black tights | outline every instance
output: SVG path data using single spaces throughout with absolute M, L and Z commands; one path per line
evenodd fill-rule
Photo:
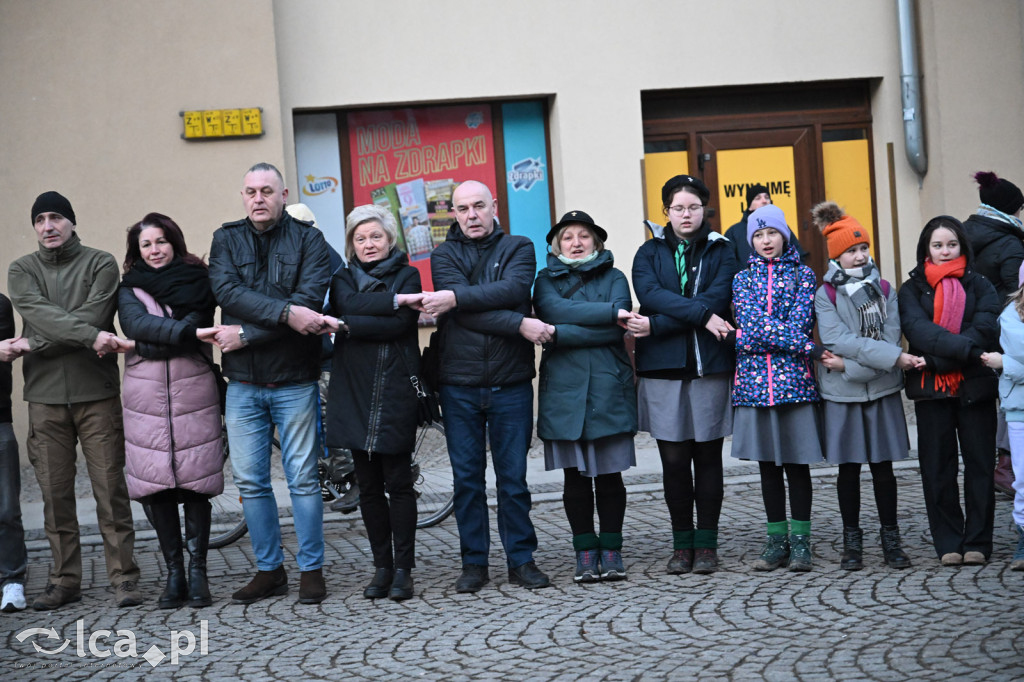
M 680 442 L 656 440 L 663 467 L 663 483 L 666 503 L 670 513 L 673 531 L 685 531 L 694 529 L 693 513 L 696 505 L 697 528 L 704 530 L 717 530 L 724 495 L 722 454 L 723 438 L 701 442 L 691 440 Z
M 897 485 L 891 462 L 869 463 L 872 476 L 874 493 L 880 524 L 884 526 L 897 525 Z M 860 504 L 860 476 L 862 465 L 858 463 L 839 464 L 837 487 L 839 505 L 844 527 L 855 528 L 859 527 Z
M 626 505 L 626 491 L 620 473 L 607 474 L 590 477 L 580 474 L 578 468 L 565 468 L 564 473 L 565 484 L 563 496 L 563 502 L 573 536 L 594 533 L 594 510 L 596 501 L 597 512 L 602 533 L 621 533 Z
M 788 481 L 791 519 L 809 522 L 812 503 L 812 490 L 809 464 L 785 464 L 779 466 L 771 462 L 759 462 L 762 493 L 767 520 L 769 523 L 786 521 L 786 481 Z

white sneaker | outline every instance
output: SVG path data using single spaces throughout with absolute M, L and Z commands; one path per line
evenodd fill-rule
M 0 608 L 3 612 L 10 613 L 26 609 L 26 603 L 23 585 L 19 583 L 8 583 L 3 586 L 2 601 Z

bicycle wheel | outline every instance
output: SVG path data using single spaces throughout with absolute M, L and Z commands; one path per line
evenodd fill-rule
M 209 543 L 209 547 L 215 549 L 224 547 L 236 541 L 245 535 L 247 531 L 247 527 L 242 509 L 241 498 L 235 486 L 231 468 L 227 435 L 225 429 L 222 433 L 225 455 L 224 477 L 225 488 L 223 493 L 211 499 L 212 511 L 212 522 Z
M 433 526 L 441 522 L 453 512 L 454 502 L 453 478 L 448 454 L 443 425 L 439 422 L 433 422 L 419 428 L 413 457 L 414 485 L 417 495 L 417 528 L 425 528 Z
M 248 530 L 243 511 L 241 498 L 235 486 L 231 468 L 226 430 L 223 435 L 226 459 L 224 469 L 225 489 L 222 494 L 211 499 L 212 511 L 212 520 L 209 547 L 215 549 L 224 547 L 233 543 L 245 535 Z M 272 440 L 272 463 L 274 452 L 280 457 L 280 443 L 275 436 Z

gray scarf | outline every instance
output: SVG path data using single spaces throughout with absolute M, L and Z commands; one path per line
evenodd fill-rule
M 878 270 L 873 261 L 869 260 L 867 264 L 858 268 L 842 269 L 836 260 L 830 260 L 824 279 L 835 287 L 837 292 L 847 296 L 858 311 L 860 319 L 860 336 L 880 340 L 887 313 Z

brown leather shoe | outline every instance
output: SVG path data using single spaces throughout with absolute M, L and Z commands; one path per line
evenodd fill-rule
M 322 602 L 326 597 L 326 589 L 322 569 L 317 569 L 301 572 L 300 579 L 299 597 L 298 602 L 304 604 L 316 604 Z
M 33 603 L 32 608 L 37 611 L 53 610 L 59 608 L 65 604 L 80 601 L 81 599 L 81 592 L 79 587 L 67 587 L 50 583 L 45 589 L 44 593 L 37 597 Z
M 280 596 L 286 594 L 288 590 L 287 577 L 283 567 L 279 567 L 271 571 L 258 571 L 254 578 L 244 587 L 232 595 L 232 604 L 250 604 L 271 596 Z

